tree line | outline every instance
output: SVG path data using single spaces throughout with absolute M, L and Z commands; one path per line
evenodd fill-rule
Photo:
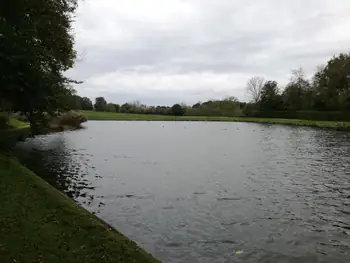
M 148 106 L 137 101 L 126 103 L 121 105 L 107 102 L 103 97 L 97 97 L 94 104 L 87 98 L 82 98 L 78 97 L 78 109 L 115 112 L 142 114 L 208 116 L 241 116 L 264 117 L 289 118 L 331 120 L 350 120 L 350 115 L 346 113 L 350 110 L 350 54 L 342 54 L 331 58 L 326 65 L 317 67 L 315 74 L 311 78 L 307 78 L 302 68 L 292 70 L 291 77 L 287 85 L 283 88 L 274 80 L 264 80 L 264 78 L 256 76 L 249 79 L 246 86 L 246 90 L 251 98 L 251 102 L 240 102 L 234 96 L 219 100 L 209 100 L 203 103 L 199 102 L 192 105 L 176 104 L 172 106 Z
M 142 114 L 170 115 L 179 116 L 187 115 L 192 116 L 238 116 L 242 115 L 241 106 L 242 104 L 234 97 L 230 97 L 220 100 L 211 100 L 201 103 L 199 102 L 191 106 L 184 104 L 175 104 L 171 106 L 157 105 L 159 106 L 149 106 L 136 101 L 125 103 L 121 105 L 113 103 L 108 103 L 104 97 L 97 97 L 94 104 L 89 98 L 74 95 L 72 98 L 73 104 L 72 102 L 71 107 L 77 110 L 93 110 L 101 112 L 114 112 L 119 113 Z
M 323 66 L 319 66 L 311 79 L 307 78 L 302 68 L 297 69 L 292 71 L 292 75 L 289 82 L 283 90 L 276 81 L 272 80 L 265 81 L 262 77 L 254 77 L 249 80 L 246 87 L 247 91 L 251 96 L 252 100 L 247 106 L 246 112 L 249 114 L 252 111 L 341 111 L 350 111 L 350 54 L 345 54 L 341 54 L 333 57 Z

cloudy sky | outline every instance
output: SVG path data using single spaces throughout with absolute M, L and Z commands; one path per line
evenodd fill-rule
M 230 96 L 235 96 L 242 100 L 249 99 L 245 91 L 245 84 L 251 76 L 260 76 L 278 81 L 283 86 L 289 79 L 291 69 L 302 66 L 307 74 L 311 76 L 317 65 L 323 64 L 334 54 L 350 51 L 350 0 L 174 0 L 82 0 L 78 9 L 74 26 L 74 31 L 79 59 L 74 68 L 67 74 L 85 83 L 76 87 L 79 95 L 93 98 L 103 96 L 110 102 L 121 103 L 137 100 L 145 104 L 164 105 L 180 102 L 191 103 Z

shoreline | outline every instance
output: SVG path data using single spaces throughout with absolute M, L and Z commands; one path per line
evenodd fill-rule
M 83 262 L 87 263 L 108 262 L 160 262 L 136 244 L 110 225 L 77 204 L 69 198 L 19 163 L 15 158 L 0 154 L 0 225 L 5 226 L 0 228 L 0 262 Z
M 159 115 L 136 114 L 116 113 L 106 112 L 84 111 L 80 111 L 88 120 L 99 121 L 187 121 L 230 122 L 246 122 L 251 123 L 270 124 L 274 124 L 296 126 L 311 127 L 333 129 L 343 131 L 350 131 L 350 122 L 326 121 L 305 120 L 295 119 L 280 119 L 266 118 L 244 117 L 234 117 L 200 116 L 181 116 Z

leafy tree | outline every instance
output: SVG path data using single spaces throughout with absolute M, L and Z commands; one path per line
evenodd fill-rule
M 170 107 L 164 106 L 157 106 L 155 110 L 155 113 L 161 115 L 170 115 L 172 114 L 171 109 Z
M 62 108 L 66 110 L 71 110 L 69 109 L 77 110 L 81 110 L 82 108 L 82 98 L 80 96 L 73 94 L 67 95 L 67 96 L 65 100 L 65 105 L 62 104 Z
M 34 133 L 40 124 L 44 112 L 53 113 L 67 105 L 67 98 L 71 95 L 73 90 L 68 84 L 74 81 L 65 77 L 63 73 L 73 66 L 77 54 L 73 49 L 73 37 L 71 27 L 72 18 L 77 5 L 77 0 L 44 1 L 40 0 L 33 0 L 29 1 L 1 1 L 0 6 L 0 70 L 1 74 L 0 83 L 0 97 L 6 100 L 11 104 L 13 109 L 21 112 L 27 115 Z
M 200 104 L 199 102 L 195 104 L 191 107 L 194 108 L 200 108 L 201 104 L 201 102 Z
M 130 112 L 132 108 L 132 106 L 130 104 L 126 103 L 124 104 L 120 107 L 120 112 L 123 113 L 130 113 Z
M 93 110 L 93 105 L 92 101 L 88 98 L 87 97 L 83 97 L 82 99 L 81 97 L 81 106 L 82 110 Z
M 149 106 L 151 107 L 146 107 L 145 112 L 144 110 L 144 114 L 156 114 L 156 107 L 154 106 Z
M 264 85 L 261 90 L 260 107 L 263 110 L 278 110 L 280 106 L 281 102 L 281 98 L 279 94 L 279 92 L 278 85 L 276 81 L 266 81 Z
M 172 115 L 177 116 L 183 116 L 184 114 L 184 110 L 181 106 L 180 104 L 174 104 L 171 109 Z
M 108 103 L 105 108 L 107 110 L 105 111 L 112 112 L 117 112 L 116 104 L 110 103 Z
M 316 105 L 326 110 L 350 110 L 350 53 L 348 54 L 341 54 L 329 60 L 326 66 L 322 68 L 319 68 L 314 77 L 314 88 L 316 96 Z
M 283 93 L 283 98 L 286 109 L 291 110 L 301 110 L 310 109 L 312 106 L 312 92 L 310 82 L 306 78 L 303 70 L 304 69 L 300 68 L 292 71 L 292 77 L 286 88 Z
M 96 111 L 105 111 L 106 109 L 107 103 L 105 99 L 103 98 L 105 97 L 97 97 L 95 100 L 95 102 L 94 107 Z

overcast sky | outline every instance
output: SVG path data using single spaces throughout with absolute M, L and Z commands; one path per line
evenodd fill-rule
M 235 96 L 242 100 L 248 99 L 245 89 L 246 81 L 253 76 L 260 76 L 278 81 L 282 86 L 289 80 L 291 69 L 302 66 L 309 76 L 313 73 L 317 65 L 324 64 L 332 55 L 350 51 L 350 0 L 162 0 L 82 0 L 77 11 L 74 31 L 79 59 L 74 68 L 67 74 L 85 83 L 76 87 L 79 95 L 94 98 L 98 96 L 104 96 L 108 102 L 122 103 L 137 100 L 145 104 L 166 105 L 180 102 L 191 103 L 230 96 Z

